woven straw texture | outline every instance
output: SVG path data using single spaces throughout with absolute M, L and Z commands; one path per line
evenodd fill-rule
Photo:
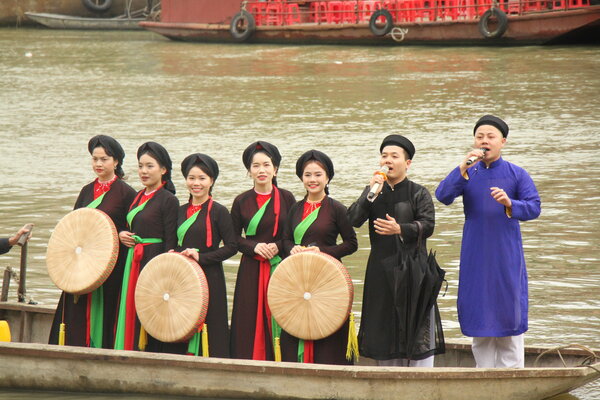
M 100 210 L 89 208 L 80 208 L 69 213 L 58 222 L 49 240 L 46 261 L 49 276 L 56 286 L 66 292 L 76 294 L 84 294 L 89 293 L 101 286 L 111 273 L 117 260 L 119 249 L 119 243 L 117 231 L 110 217 Z
M 205 321 L 209 299 L 209 290 L 205 275 L 200 266 L 194 261 L 189 258 L 178 253 L 165 253 L 157 256 L 147 263 L 139 276 L 135 292 L 135 303 L 138 317 L 145 330 L 155 338 L 164 342 L 180 342 L 187 341 Z
M 312 251 L 306 251 L 288 257 L 281 262 L 271 277 L 268 290 L 268 304 L 275 319 L 285 331 L 298 338 L 306 340 L 316 340 L 324 338 L 336 332 L 343 324 L 350 314 L 353 298 L 353 284 L 347 271 L 340 261 L 326 254 Z

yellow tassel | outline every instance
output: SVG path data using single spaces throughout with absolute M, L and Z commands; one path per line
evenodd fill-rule
M 0 324 L 0 342 L 11 342 L 11 334 L 9 325 L 7 321 L 1 319 Z
M 80 296 L 81 295 L 73 295 L 73 298 L 74 304 L 77 304 L 79 300 Z
M 65 323 L 61 323 L 59 327 L 59 335 L 58 344 L 64 346 L 65 344 L 66 329 L 66 325 Z
M 355 322 L 353 313 L 350 312 L 349 322 L 348 341 L 346 355 L 347 361 L 354 360 L 354 362 L 358 362 L 359 358 L 358 342 L 357 338 Z
M 140 328 L 139 336 L 138 347 L 140 351 L 145 351 L 145 350 L 147 343 L 147 335 L 145 330 L 142 325 Z
M 208 331 L 207 324 L 204 324 L 202 331 L 202 356 L 205 357 L 209 357 L 209 350 L 208 335 Z
M 281 361 L 281 355 L 280 338 L 278 337 L 275 338 L 274 347 L 274 353 L 275 361 Z

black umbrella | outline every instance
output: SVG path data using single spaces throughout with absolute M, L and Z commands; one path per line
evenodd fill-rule
M 431 311 L 435 304 L 446 272 L 439 267 L 434 254 L 430 252 L 429 255 L 419 249 L 419 244 L 414 252 L 402 245 L 398 239 L 397 244 L 398 251 L 392 256 L 382 260 L 383 266 L 391 291 L 395 307 L 396 349 L 403 358 L 412 359 L 423 355 L 431 350 L 430 343 L 424 343 L 424 334 L 429 328 Z

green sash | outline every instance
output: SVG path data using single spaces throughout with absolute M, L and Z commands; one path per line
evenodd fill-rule
M 198 211 L 188 218 L 178 227 L 177 232 L 178 242 L 178 246 L 182 246 L 183 241 L 185 236 L 187 232 L 191 226 L 196 220 L 201 210 L 198 210 Z
M 129 248 L 125 265 L 122 286 L 119 306 L 115 341 L 114 348 L 118 350 L 124 350 L 124 345 L 126 311 L 127 295 L 129 286 L 129 282 L 135 246 Z M 142 238 L 136 235 L 133 235 L 135 242 L 141 244 L 148 244 L 161 243 L 164 241 L 159 238 Z
M 139 212 L 143 210 L 150 200 L 145 201 L 145 202 L 128 212 L 127 217 L 126 215 L 127 222 L 130 227 L 132 226 L 132 222 L 135 217 Z
M 104 309 L 103 286 L 101 286 L 88 295 L 91 295 L 90 320 L 90 347 L 98 348 L 102 348 L 103 336 L 103 319 Z M 101 203 L 107 192 L 105 192 L 86 206 L 88 208 L 92 208 L 96 209 Z
M 301 245 L 303 237 L 310 226 L 314 223 L 318 216 L 321 207 L 319 207 L 312 212 L 303 220 L 298 224 L 294 230 L 294 241 L 296 245 Z M 297 359 L 298 359 L 298 362 L 303 362 L 304 358 L 304 340 L 299 339 Z
M 107 191 L 87 205 L 86 207 L 89 208 L 97 208 L 100 204 L 108 191 Z
M 201 334 L 201 332 L 197 331 L 188 342 L 188 346 L 187 353 L 191 355 L 199 356 L 200 352 Z
M 273 344 L 275 344 L 275 338 L 280 338 L 281 334 L 281 328 L 272 315 L 271 317 L 271 322 L 272 332 Z M 271 266 L 270 275 L 271 277 L 279 264 L 282 260 L 280 256 L 279 255 L 275 255 L 272 259 L 269 260 Z
M 294 230 L 294 243 L 297 245 L 301 245 L 302 240 L 304 235 L 308 229 L 317 218 L 321 207 L 319 207 L 312 212 L 303 220 L 298 224 Z
M 270 202 L 271 198 L 269 198 L 255 214 L 250 221 L 247 228 L 246 229 L 246 237 L 248 236 L 252 236 L 256 235 L 256 232 L 258 225 L 263 217 L 266 210 L 267 206 Z

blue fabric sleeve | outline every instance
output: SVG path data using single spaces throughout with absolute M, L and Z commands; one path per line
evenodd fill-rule
M 512 205 L 512 218 L 524 221 L 537 218 L 541 212 L 541 201 L 535 185 L 531 177 L 522 169 L 519 175 L 517 187 L 518 191 L 516 199 L 511 199 Z
M 452 204 L 455 198 L 460 196 L 464 193 L 464 189 L 468 182 L 468 180 L 463 177 L 460 172 L 460 168 L 456 167 L 439 185 L 436 190 L 435 193 L 436 198 L 442 203 L 446 205 Z

